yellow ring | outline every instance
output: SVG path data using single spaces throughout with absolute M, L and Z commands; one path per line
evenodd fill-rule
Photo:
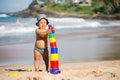
M 50 57 L 51 61 L 58 61 L 58 54 L 50 54 Z
M 54 38 L 50 38 L 50 42 L 56 42 L 56 39 Z

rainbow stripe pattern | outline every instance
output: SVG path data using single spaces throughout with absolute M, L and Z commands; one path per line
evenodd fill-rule
M 58 54 L 58 50 L 56 42 L 56 40 L 53 29 L 51 24 L 48 24 L 48 28 L 50 31 L 49 36 L 50 46 L 51 50 L 50 59 L 50 73 L 53 74 L 59 74 L 60 72 L 59 67 Z

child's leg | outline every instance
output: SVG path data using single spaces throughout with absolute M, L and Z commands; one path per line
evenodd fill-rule
M 44 63 L 45 61 L 46 71 L 50 72 L 49 71 L 49 53 L 47 49 L 43 55 L 42 55 L 43 57 Z
M 39 71 L 39 68 L 41 55 L 37 50 L 34 50 L 34 63 L 35 71 Z

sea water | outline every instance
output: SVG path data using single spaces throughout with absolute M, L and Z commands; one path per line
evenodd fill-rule
M 101 58 L 105 58 L 106 56 L 111 58 L 116 56 L 110 56 L 107 54 L 111 54 L 113 55 L 113 53 L 117 54 L 118 57 L 116 58 L 119 58 L 118 54 L 120 49 L 119 50 L 120 44 L 119 46 L 120 42 L 118 41 L 112 40 L 112 38 L 97 38 L 93 39 L 92 37 L 76 37 L 72 36 L 64 39 L 58 39 L 57 43 L 59 47 L 59 52 L 61 56 L 60 57 L 60 61 L 73 61 L 88 60 L 101 57 Z M 30 42 L 34 42 L 35 40 L 35 29 L 37 28 L 36 24 L 37 20 L 36 18 L 23 18 L 15 17 L 4 14 L 0 14 L 0 49 L 1 47 L 0 56 L 1 56 L 0 58 L 2 58 L 3 54 L 2 55 L 2 50 L 6 50 L 4 49 L 4 45 L 17 44 L 25 43 Z M 94 20 L 90 19 L 76 18 L 68 17 L 60 18 L 48 17 L 50 24 L 54 25 L 56 29 L 56 34 L 61 35 L 74 33 L 79 32 L 100 32 L 103 30 L 116 27 L 120 27 L 120 21 L 118 20 L 109 21 L 107 20 Z M 9 54 L 9 56 L 7 55 L 10 59 L 1 59 L 0 64 L 1 65 L 6 63 L 11 64 L 18 64 L 16 63 L 23 64 L 32 63 L 33 59 L 32 60 L 30 59 L 34 57 L 28 53 L 33 53 L 28 50 L 24 58 L 20 52 L 15 52 L 16 56 L 14 56 L 14 59 L 10 58 L 11 57 Z M 16 45 L 14 46 L 16 46 L 18 50 L 22 46 Z M 34 48 L 34 45 L 31 45 L 27 44 L 31 47 Z M 11 51 L 13 51 L 13 48 L 11 48 Z M 24 51 L 24 49 L 22 53 L 26 53 Z M 12 59 L 11 62 L 8 60 Z M 19 23 L 17 23 L 17 21 L 18 19 Z M 24 45 L 25 44 L 21 45 L 24 46 Z M 111 49 L 114 48 L 114 50 Z M 70 42 L 75 42 L 73 43 Z M 61 44 L 58 43 L 63 43 Z M 30 56 L 29 58 L 27 57 Z M 64 47 L 63 45 L 64 43 Z M 18 59 L 19 57 L 19 61 Z M 13 53 L 14 55 L 14 52 Z M 23 60 L 25 61 L 22 61 Z
M 8 44 L 12 43 L 27 42 L 33 41 L 35 38 L 35 29 L 38 27 L 35 25 L 37 21 L 36 18 L 22 18 L 12 17 L 5 14 L 1 14 L 0 17 L 0 45 Z M 48 18 L 50 23 L 54 25 L 57 31 L 57 34 L 62 34 L 76 32 L 87 32 L 91 31 L 96 30 L 99 28 L 110 27 L 116 26 L 120 26 L 120 21 L 115 21 L 99 20 L 92 20 L 80 18 L 72 18 L 66 17 L 68 18 Z M 19 24 L 16 23 L 17 20 L 19 20 Z

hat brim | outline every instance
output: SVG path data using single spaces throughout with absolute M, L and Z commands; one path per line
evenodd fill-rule
M 41 19 L 45 19 L 47 22 L 48 25 L 49 23 L 49 22 L 47 18 L 41 18 L 37 23 L 36 21 L 36 26 L 39 26 L 39 23 Z

